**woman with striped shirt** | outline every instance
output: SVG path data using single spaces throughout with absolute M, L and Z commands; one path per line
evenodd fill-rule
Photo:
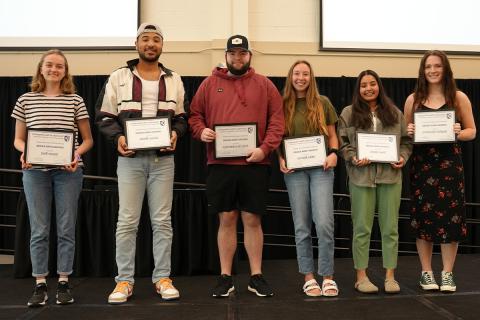
M 82 98 L 75 93 L 75 87 L 69 72 L 67 60 L 60 50 L 51 50 L 43 54 L 31 83 L 32 91 L 23 95 L 18 99 L 11 116 L 16 120 L 14 147 L 21 152 L 20 160 L 23 171 L 23 184 L 28 207 L 31 230 L 30 250 L 32 265 L 32 274 L 36 279 L 36 284 L 33 295 L 28 302 L 28 307 L 44 306 L 48 298 L 47 294 L 46 277 L 48 273 L 48 257 L 52 197 L 55 201 L 57 236 L 57 272 L 59 276 L 56 297 L 56 304 L 68 304 L 74 302 L 68 282 L 68 277 L 72 272 L 75 244 L 75 228 L 78 199 L 82 188 L 83 172 L 83 164 L 81 156 L 93 146 L 93 141 L 90 129 L 88 113 Z M 75 149 L 73 161 L 61 167 L 49 167 L 36 165 L 26 162 L 24 155 L 26 143 L 27 129 L 69 130 L 74 132 L 75 142 Z M 82 143 L 78 144 L 78 132 L 80 132 Z

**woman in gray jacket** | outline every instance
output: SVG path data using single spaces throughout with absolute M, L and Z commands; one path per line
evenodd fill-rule
M 411 143 L 407 133 L 405 121 L 402 113 L 386 95 L 381 81 L 378 75 L 372 70 L 365 70 L 359 74 L 353 95 L 352 105 L 345 107 L 341 114 L 338 127 L 338 135 L 340 143 L 340 154 L 345 160 L 349 181 L 349 187 L 351 198 L 351 212 L 353 228 L 353 240 L 352 247 L 356 279 L 355 288 L 361 293 L 376 293 L 379 289 L 369 279 L 366 272 L 368 266 L 369 256 L 370 239 L 375 210 L 377 208 L 382 241 L 383 266 L 386 270 L 384 287 L 386 293 L 396 293 L 400 291 L 400 287 L 394 276 L 394 271 L 397 265 L 398 249 L 398 215 L 402 186 L 402 173 L 401 169 L 406 163 L 411 152 Z M 357 137 L 357 132 L 381 134 L 393 134 L 397 136 L 398 160 L 390 163 L 375 162 L 369 158 L 358 158 Z

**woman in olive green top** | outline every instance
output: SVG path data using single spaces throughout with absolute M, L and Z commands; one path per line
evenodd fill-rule
M 335 128 L 337 116 L 333 107 L 327 97 L 319 95 L 311 65 L 306 61 L 297 61 L 291 67 L 288 74 L 284 90 L 285 133 L 287 137 L 309 135 L 323 135 L 329 148 L 328 154 L 322 167 L 299 170 L 292 170 L 288 168 L 283 155 L 279 152 L 279 158 L 280 170 L 285 174 L 284 179 L 288 190 L 295 230 L 295 235 L 297 258 L 300 273 L 304 275 L 303 292 L 309 296 L 338 296 L 338 287 L 333 279 L 334 269 L 334 237 L 333 192 L 334 170 L 337 162 L 338 141 Z M 316 270 L 313 255 L 311 231 L 312 221 L 314 222 L 318 239 L 318 273 L 323 279 L 321 288 L 316 281 L 314 274 Z
M 398 215 L 402 185 L 402 169 L 411 153 L 411 143 L 407 133 L 405 121 L 403 115 L 400 111 L 386 95 L 379 76 L 373 71 L 365 70 L 359 74 L 353 95 L 352 105 L 345 107 L 341 114 L 338 128 L 340 144 L 340 153 L 345 160 L 349 181 L 349 186 L 351 198 L 351 212 L 353 227 L 353 241 L 352 245 L 354 264 L 356 271 L 356 279 L 355 288 L 359 291 L 365 293 L 376 293 L 379 289 L 368 279 L 366 271 L 368 266 L 369 256 L 370 237 L 374 218 L 375 208 L 378 208 L 378 220 L 381 232 L 382 246 L 383 266 L 386 270 L 384 288 L 387 293 L 396 293 L 400 291 L 400 287 L 394 276 L 394 271 L 397 265 L 398 247 Z M 367 159 L 357 159 L 356 133 L 359 132 L 396 134 L 399 144 L 398 153 L 398 161 L 391 163 L 376 163 Z

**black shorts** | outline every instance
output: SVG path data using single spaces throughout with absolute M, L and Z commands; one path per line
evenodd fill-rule
M 215 213 L 226 212 L 234 210 L 243 211 L 263 215 L 266 211 L 266 202 L 269 184 L 270 166 L 266 165 L 217 165 L 208 165 L 208 174 L 206 183 L 207 189 L 206 194 L 207 194 L 209 213 Z

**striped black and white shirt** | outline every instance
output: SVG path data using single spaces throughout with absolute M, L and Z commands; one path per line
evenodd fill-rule
M 25 122 L 27 129 L 44 129 L 67 130 L 74 131 L 75 135 L 75 150 L 79 147 L 78 139 L 78 132 L 77 121 L 84 119 L 88 119 L 89 117 L 83 98 L 76 94 L 63 94 L 56 96 L 47 96 L 41 93 L 33 92 L 28 92 L 19 97 L 17 101 L 11 116 L 17 120 Z M 78 165 L 83 165 L 81 158 Z

